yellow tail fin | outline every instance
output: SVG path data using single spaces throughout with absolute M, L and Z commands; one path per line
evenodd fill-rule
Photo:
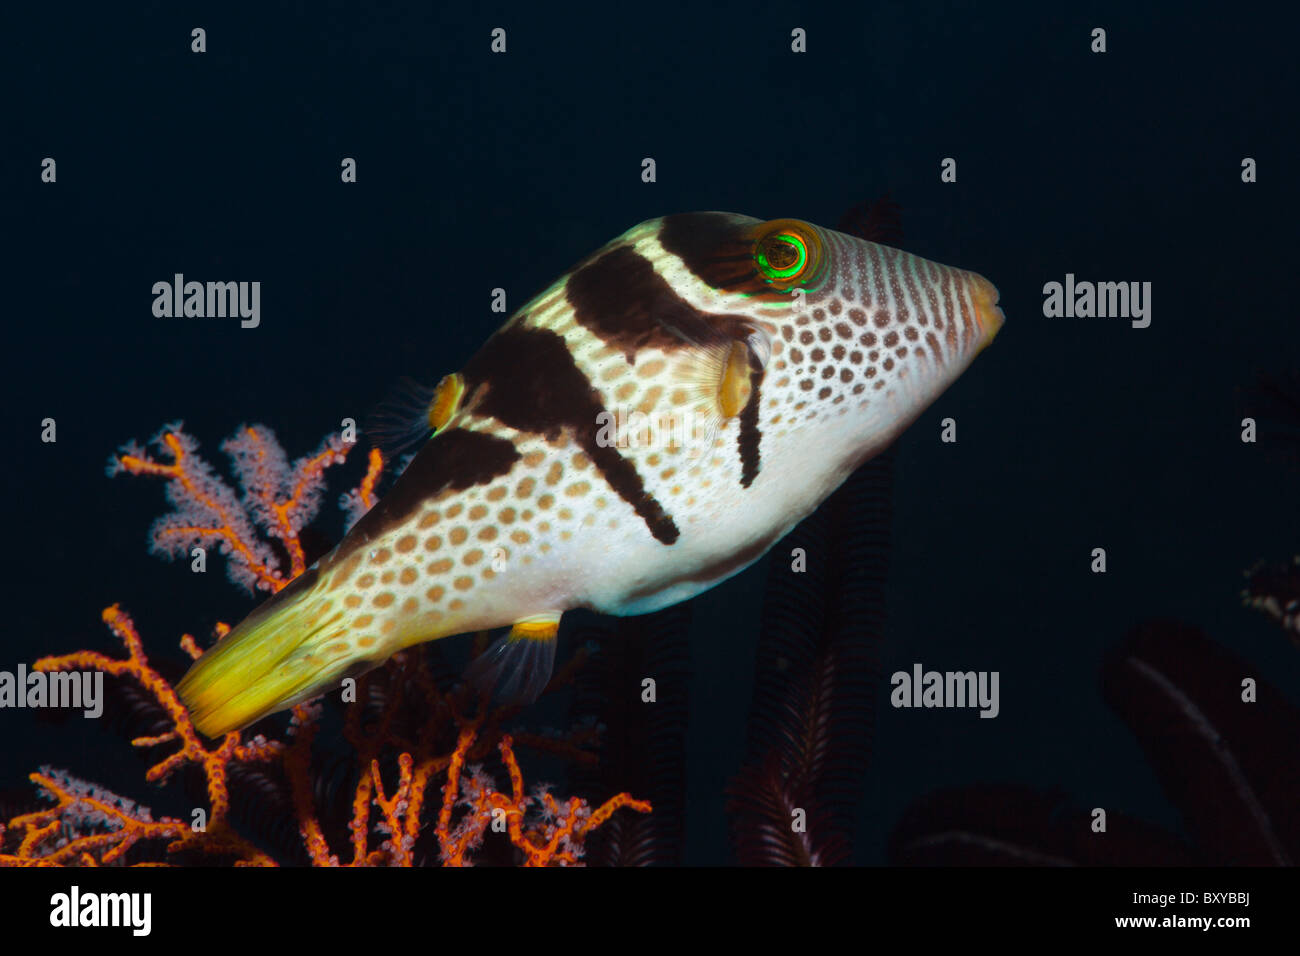
M 357 662 L 325 653 L 324 646 L 340 632 L 341 613 L 326 617 L 313 589 L 319 576 L 313 568 L 264 603 L 194 663 L 176 688 L 196 727 L 210 738 L 243 728 L 269 714 L 319 695 L 346 675 Z

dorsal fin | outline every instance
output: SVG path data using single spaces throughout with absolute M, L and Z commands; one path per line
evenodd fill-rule
M 366 429 L 373 443 L 391 459 L 400 457 L 431 437 L 447 425 L 458 411 L 464 388 L 463 378 L 456 372 L 442 378 L 436 386 L 427 386 L 410 377 L 403 378 L 367 419 Z
M 365 421 L 364 430 L 373 445 L 379 448 L 389 460 L 400 457 L 428 438 L 432 432 L 427 419 L 427 412 L 436 388 L 426 385 L 411 377 L 402 377 L 375 407 Z

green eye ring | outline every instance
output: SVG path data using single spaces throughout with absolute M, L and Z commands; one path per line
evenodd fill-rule
M 758 266 L 769 280 L 783 281 L 797 276 L 804 271 L 808 260 L 808 251 L 806 243 L 800 236 L 786 232 L 781 232 L 764 239 L 757 251 Z
M 815 227 L 796 219 L 780 219 L 767 222 L 757 229 L 753 248 L 754 276 L 770 292 L 784 293 L 796 286 L 805 286 L 810 282 L 816 282 L 825 269 L 822 241 Z

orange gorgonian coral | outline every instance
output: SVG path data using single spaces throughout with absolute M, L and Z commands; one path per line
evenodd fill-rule
M 569 865 L 581 862 L 584 838 L 622 807 L 649 813 L 651 805 L 621 793 L 594 810 L 581 798 L 556 799 L 544 785 L 527 792 L 514 747 L 523 744 L 581 762 L 594 762 L 590 729 L 580 728 L 558 737 L 502 730 L 516 708 L 491 708 L 469 690 L 440 691 L 422 654 L 410 650 L 396 655 L 381 671 L 363 678 L 344 718 L 344 736 L 353 749 L 357 770 L 349 823 L 352 865 L 414 865 L 420 833 L 428 828 L 437 843 L 437 858 L 445 865 L 469 865 L 489 833 L 497 833 L 513 847 L 516 860 L 526 866 Z M 294 707 L 285 741 L 233 731 L 211 745 L 198 733 L 170 683 L 151 666 L 131 616 L 115 605 L 102 612 L 104 621 L 126 648 L 125 659 L 88 651 L 43 658 L 32 666 L 37 671 L 96 670 L 137 683 L 165 712 L 170 731 L 130 741 L 138 748 L 177 747 L 147 770 L 146 780 L 163 785 L 182 767 L 197 767 L 206 782 L 206 808 L 196 808 L 191 821 L 155 819 L 147 808 L 49 767 L 29 777 L 53 805 L 0 824 L 0 865 L 121 865 L 137 845 L 159 840 L 179 860 L 233 861 L 237 865 L 276 865 L 276 858 L 237 832 L 231 821 L 231 770 L 244 765 L 279 765 L 288 781 L 301 842 L 312 865 L 340 865 L 319 816 L 313 779 L 313 743 L 319 730 L 319 704 Z M 307 568 L 300 533 L 315 518 L 324 495 L 324 469 L 344 461 L 351 447 L 336 436 L 291 466 L 273 434 L 263 426 L 243 427 L 224 444 L 243 492 L 240 496 L 199 456 L 197 442 L 177 424 L 166 427 L 153 441 L 163 460 L 132 444 L 113 459 L 109 472 L 162 476 L 173 511 L 153 525 L 154 550 L 166 556 L 183 557 L 214 546 L 227 556 L 230 579 L 248 589 L 278 590 Z M 354 520 L 373 504 L 384 460 L 372 449 L 364 480 L 340 502 Z M 478 764 L 497 750 L 510 781 L 509 792 L 501 792 Z M 203 652 L 188 633 L 179 642 L 192 659 Z M 581 651 L 551 685 L 563 684 L 583 658 Z M 441 779 L 441 800 L 428 801 L 428 789 Z M 417 722 L 401 719 L 404 709 L 419 714 Z M 217 640 L 230 629 L 218 624 Z M 377 696 L 379 708 L 365 706 Z

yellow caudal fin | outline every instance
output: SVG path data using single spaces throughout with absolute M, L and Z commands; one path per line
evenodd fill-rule
M 330 610 L 313 590 L 319 576 L 313 568 L 272 597 L 197 660 L 176 688 L 196 727 L 211 738 L 243 728 L 269 714 L 321 694 L 350 673 L 356 673 L 356 662 L 343 655 L 326 653 L 325 645 L 341 633 L 342 612 Z

